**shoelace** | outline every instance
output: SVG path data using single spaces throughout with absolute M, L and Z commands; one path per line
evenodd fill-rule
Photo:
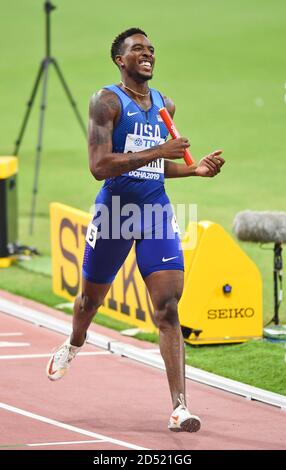
M 183 408 L 186 409 L 187 407 L 186 408 L 185 398 L 183 394 L 180 394 L 178 398 L 179 405 Z
M 185 403 L 185 399 L 183 394 L 180 394 L 178 398 L 179 405 L 177 407 L 173 412 L 173 413 L 171 417 L 177 420 L 179 415 L 180 410 L 187 410 L 186 404 Z

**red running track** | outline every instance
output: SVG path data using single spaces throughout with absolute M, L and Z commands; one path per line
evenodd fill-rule
M 258 402 L 249 401 L 244 398 L 187 380 L 187 393 L 191 410 L 202 418 L 202 428 L 197 434 L 171 433 L 167 428 L 171 405 L 167 383 L 164 372 L 112 354 L 90 345 L 86 346 L 82 352 L 90 354 L 77 357 L 65 378 L 58 382 L 50 382 L 45 375 L 45 368 L 48 358 L 37 355 L 47 354 L 64 340 L 64 336 L 0 312 L 0 368 L 1 372 L 0 423 L 0 449 L 38 449 L 120 450 L 145 448 L 157 450 L 238 449 L 286 449 L 286 412 Z M 117 334 L 101 327 L 100 332 L 113 337 Z M 48 310 L 37 304 L 37 309 Z M 136 345 L 141 346 L 139 340 Z

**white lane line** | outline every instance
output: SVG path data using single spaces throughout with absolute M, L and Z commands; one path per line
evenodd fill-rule
M 0 337 L 4 337 L 9 336 L 9 337 L 14 336 L 23 336 L 23 333 L 19 332 L 11 332 L 7 333 L 0 333 Z
M 71 444 L 69 445 L 78 444 L 94 443 L 107 442 L 107 439 L 99 439 L 97 440 L 88 440 L 74 441 L 70 441 L 56 442 L 40 443 L 25 444 L 23 445 L 31 447 L 42 446 L 49 446 L 60 445 L 64 445 Z
M 98 439 L 96 440 L 90 440 L 70 441 L 55 442 L 41 443 L 32 443 L 14 444 L 0 445 L 0 450 L 2 449 L 6 449 L 10 448 L 10 449 L 22 447 L 38 447 L 45 446 L 66 445 L 81 444 L 92 443 L 96 443 L 107 442 L 107 440 L 105 439 Z
M 0 348 L 3 347 L 17 347 L 30 346 L 30 343 L 21 342 L 23 343 L 17 342 L 1 341 L 0 342 Z
M 8 355 L 0 355 L 0 360 L 9 359 L 18 359 L 47 358 L 51 357 L 52 353 L 45 353 L 41 354 L 36 354 Z M 110 355 L 111 357 L 111 353 L 108 351 L 99 351 L 97 352 L 81 352 L 77 354 L 77 358 L 79 356 L 89 356 L 106 355 Z
M 51 425 L 84 435 L 94 438 L 98 439 L 102 439 L 105 441 L 124 447 L 137 450 L 150 450 L 150 449 L 142 447 L 123 441 L 115 439 L 96 433 L 74 426 L 63 423 L 43 416 L 33 413 L 27 411 L 4 403 L 0 402 L 0 408 L 7 410 L 11 412 L 25 416 Z

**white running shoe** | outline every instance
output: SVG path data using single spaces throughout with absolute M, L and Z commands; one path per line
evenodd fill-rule
M 46 370 L 47 377 L 51 380 L 54 381 L 61 379 L 65 374 L 70 366 L 71 362 L 80 350 L 82 346 L 80 347 L 74 346 L 70 344 L 70 336 L 52 355 L 47 365 Z
M 181 394 L 179 400 L 179 405 L 173 412 L 170 418 L 168 426 L 169 430 L 175 432 L 196 432 L 200 430 L 201 424 L 200 418 L 190 413 L 185 404 L 184 396 Z

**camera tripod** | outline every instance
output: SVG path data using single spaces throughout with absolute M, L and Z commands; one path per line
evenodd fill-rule
M 50 64 L 54 67 L 69 101 L 75 113 L 77 119 L 86 137 L 86 127 L 77 107 L 76 103 L 67 84 L 62 72 L 55 58 L 51 57 L 51 39 L 50 16 L 52 11 L 57 8 L 49 1 L 45 1 L 44 8 L 46 19 L 46 55 L 41 62 L 31 94 L 28 102 L 27 107 L 18 137 L 15 143 L 14 155 L 18 154 L 19 150 L 32 108 L 41 80 L 43 80 L 40 108 L 38 135 L 35 162 L 35 170 L 33 188 L 30 225 L 30 234 L 34 233 L 33 232 L 36 203 L 36 198 L 38 191 L 38 185 L 42 144 L 44 121 L 47 99 L 47 95 L 48 73 Z

